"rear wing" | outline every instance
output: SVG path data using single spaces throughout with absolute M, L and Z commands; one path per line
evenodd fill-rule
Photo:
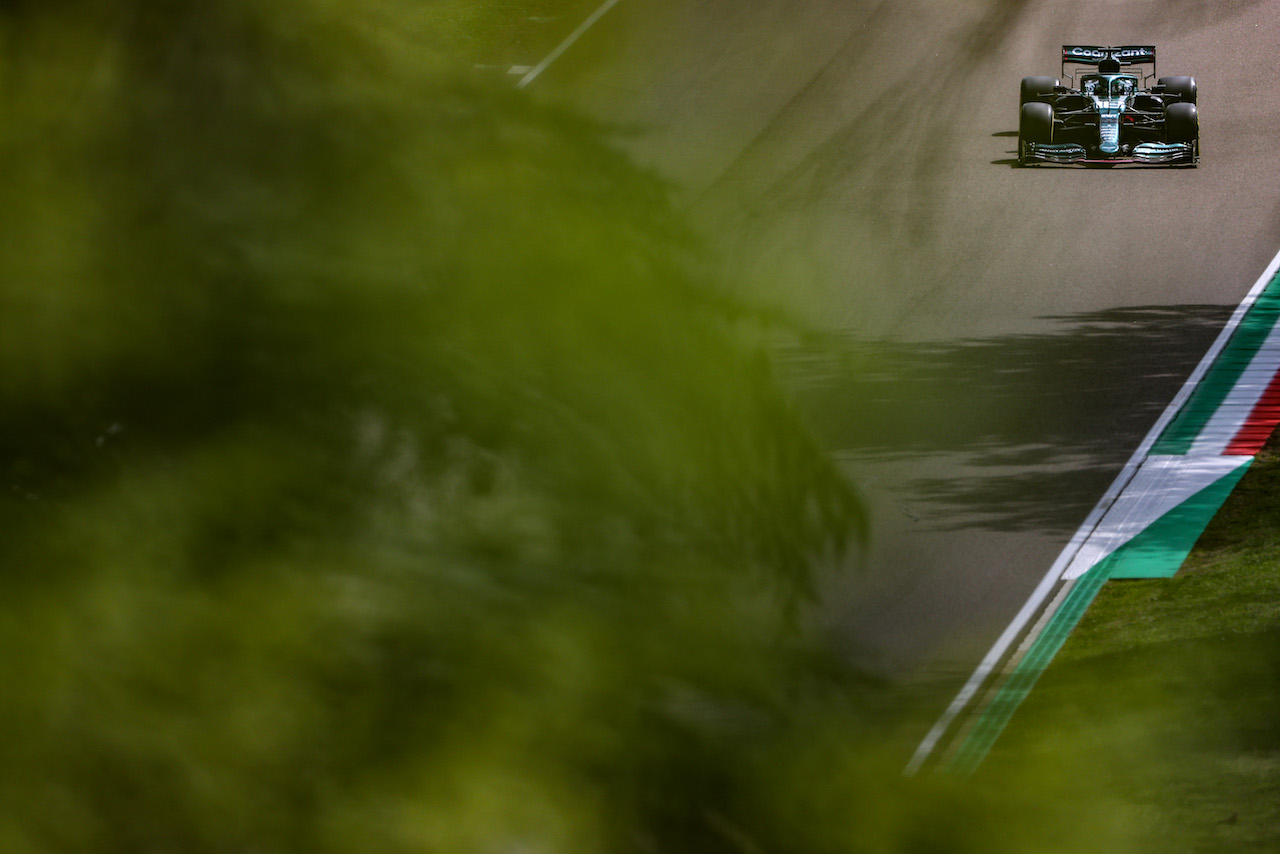
M 1061 75 L 1066 78 L 1075 78 L 1073 74 L 1068 73 L 1068 69 L 1075 71 L 1077 66 L 1089 66 L 1096 68 L 1099 62 L 1106 59 L 1113 59 L 1123 67 L 1134 66 L 1145 66 L 1141 70 L 1145 79 L 1149 82 L 1156 77 L 1156 49 L 1154 45 L 1099 46 L 1095 45 L 1063 45 L 1062 50 L 1062 62 Z

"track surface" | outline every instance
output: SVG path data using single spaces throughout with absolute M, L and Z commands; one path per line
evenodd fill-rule
M 865 490 L 874 512 L 868 572 L 832 581 L 823 606 L 833 633 L 860 662 L 895 674 L 938 672 L 961 681 L 1012 617 L 1193 367 L 1280 244 L 1280 177 L 1272 153 L 1280 134 L 1272 77 L 1280 32 L 1280 0 L 1205 4 L 1186 0 L 1055 3 L 1038 0 L 946 0 L 939 2 L 844 0 L 623 0 L 531 87 L 531 92 L 635 128 L 621 143 L 672 182 L 681 201 L 721 247 L 726 271 L 740 286 L 776 296 L 866 354 L 857 364 L 807 377 L 823 429 Z M 1063 43 L 1156 43 L 1161 74 L 1191 74 L 1199 79 L 1203 158 L 1196 170 L 1015 168 L 1018 81 L 1025 74 L 1056 74 Z

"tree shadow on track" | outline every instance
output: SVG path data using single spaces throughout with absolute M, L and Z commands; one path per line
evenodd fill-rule
M 787 361 L 800 396 L 829 446 L 856 463 L 947 456 L 946 474 L 897 484 L 906 501 L 919 508 L 929 527 L 946 530 L 976 527 L 999 530 L 1064 530 L 1085 515 L 1162 412 L 1217 335 L 1231 310 L 1224 305 L 1139 306 L 1045 319 L 1052 325 L 1044 333 L 917 344 L 844 341 L 840 360 L 815 356 L 802 347 L 789 352 Z

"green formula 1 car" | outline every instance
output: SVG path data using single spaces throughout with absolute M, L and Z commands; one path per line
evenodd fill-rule
M 1061 77 L 1026 77 L 1021 82 L 1018 161 L 1023 165 L 1046 163 L 1098 165 L 1141 164 L 1195 166 L 1199 159 L 1199 132 L 1197 108 L 1197 85 L 1194 77 L 1155 77 L 1156 49 L 1151 45 L 1111 46 L 1066 45 L 1062 50 Z

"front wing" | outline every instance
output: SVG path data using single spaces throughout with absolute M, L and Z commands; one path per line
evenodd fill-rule
M 1036 143 L 1025 143 L 1021 159 L 1024 164 L 1041 163 L 1097 165 L 1143 164 L 1154 165 L 1195 165 L 1198 161 L 1198 146 L 1193 142 L 1166 143 L 1144 142 L 1135 145 L 1126 153 L 1109 156 L 1089 151 L 1085 146 L 1075 143 L 1056 144 Z

